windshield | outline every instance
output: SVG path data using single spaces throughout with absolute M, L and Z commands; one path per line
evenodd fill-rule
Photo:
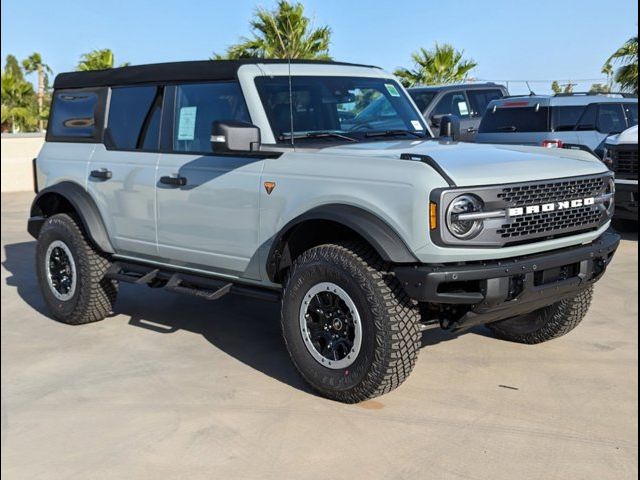
M 299 138 L 321 138 L 335 141 L 370 138 L 371 133 L 387 133 L 391 135 L 409 136 L 426 135 L 427 131 L 421 116 L 414 108 L 404 92 L 395 81 L 388 79 L 357 77 L 312 76 L 291 76 L 291 90 L 293 101 L 293 111 L 290 110 L 289 93 L 289 76 L 275 76 L 273 77 L 256 77 L 256 84 L 259 94 L 277 141 L 282 142 L 292 137 Z M 340 135 L 325 135 L 329 133 Z

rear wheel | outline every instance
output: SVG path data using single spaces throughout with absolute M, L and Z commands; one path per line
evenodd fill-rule
M 57 214 L 47 219 L 39 234 L 36 252 L 36 269 L 39 285 L 46 305 L 56 319 L 67 324 L 82 324 L 101 320 L 111 312 L 117 296 L 117 283 L 104 276 L 111 263 L 105 255 L 95 249 L 87 240 L 76 220 L 67 214 Z
M 417 359 L 420 338 L 419 313 L 416 305 L 407 297 L 396 278 L 388 272 L 383 262 L 369 247 L 358 243 L 321 245 L 304 252 L 294 263 L 285 286 L 282 308 L 282 327 L 284 339 L 293 362 L 304 379 L 323 396 L 347 403 L 357 402 L 389 392 L 401 384 L 410 373 Z
M 593 293 L 593 287 L 589 287 L 574 297 L 556 303 L 525 315 L 489 324 L 486 326 L 500 338 L 510 341 L 528 344 L 542 343 L 567 334 L 581 322 L 590 307 Z

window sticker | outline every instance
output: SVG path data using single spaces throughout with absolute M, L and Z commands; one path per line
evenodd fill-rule
M 197 109 L 196 105 L 189 107 L 182 107 L 179 114 L 178 133 L 178 140 L 194 140 L 195 136 L 195 128 Z
M 385 86 L 389 94 L 394 97 L 398 97 L 401 95 L 393 84 L 385 84 Z
M 423 128 L 420 122 L 416 120 L 411 120 L 411 123 L 415 130 L 423 130 Z
M 469 113 L 467 105 L 465 101 L 462 101 L 458 102 L 458 108 L 461 115 L 468 115 Z

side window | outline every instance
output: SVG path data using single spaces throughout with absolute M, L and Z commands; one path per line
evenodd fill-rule
M 578 121 L 582 116 L 586 108 L 585 106 L 556 106 L 551 108 L 552 114 L 552 131 L 573 131 Z
M 173 150 L 181 152 L 206 153 L 211 152 L 210 141 L 212 123 L 217 120 L 244 121 L 249 123 L 250 119 L 239 83 L 224 83 L 191 84 L 177 85 L 176 90 L 173 141 Z
M 586 109 L 578 121 L 576 126 L 576 130 L 582 131 L 595 130 L 596 128 L 597 117 L 599 105 L 597 104 L 589 104 Z
M 623 103 L 625 113 L 627 120 L 627 126 L 630 127 L 638 125 L 638 103 Z
M 410 95 L 416 104 L 421 113 L 424 113 L 432 101 L 436 94 L 435 92 L 419 92 L 409 91 Z
M 475 117 L 481 117 L 484 113 L 489 103 L 493 100 L 501 98 L 504 96 L 501 90 L 497 89 L 491 89 L 487 90 L 468 90 L 467 93 L 471 107 L 472 115 Z
M 160 119 L 160 88 L 155 86 L 139 86 L 135 87 L 120 87 L 112 89 L 107 126 L 106 138 L 113 147 L 120 150 L 157 150 L 158 146 Z
M 598 116 L 596 126 L 597 130 L 601 133 L 619 133 L 626 129 L 626 121 L 621 104 L 601 104 L 598 112 Z
M 65 139 L 83 139 L 86 141 L 90 141 L 96 138 L 99 130 L 96 126 L 98 115 L 98 110 L 100 99 L 98 92 L 94 91 L 63 91 L 54 93 L 52 110 L 48 125 L 48 140 Z
M 470 109 L 465 96 L 464 92 L 450 92 L 443 96 L 430 116 L 441 115 L 446 115 L 450 114 L 455 115 L 461 118 L 468 118 L 470 115 Z

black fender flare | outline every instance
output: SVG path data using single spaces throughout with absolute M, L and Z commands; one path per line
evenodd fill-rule
M 28 231 L 34 238 L 38 237 L 41 228 L 48 216 L 57 213 L 49 202 L 55 202 L 57 198 L 62 197 L 72 206 L 80 220 L 85 232 L 91 241 L 104 253 L 114 253 L 114 249 L 108 236 L 106 227 L 95 202 L 88 192 L 79 184 L 69 181 L 64 181 L 41 190 L 35 198 L 32 203 L 28 225 Z
M 361 208 L 343 204 L 329 204 L 316 207 L 302 214 L 288 222 L 274 237 L 267 259 L 267 273 L 271 281 L 275 280 L 280 269 L 281 260 L 286 257 L 285 246 L 289 237 L 297 227 L 307 221 L 314 220 L 328 220 L 339 224 L 352 230 L 368 242 L 384 261 L 394 264 L 418 263 L 419 261 L 396 231 L 383 220 L 374 214 Z

